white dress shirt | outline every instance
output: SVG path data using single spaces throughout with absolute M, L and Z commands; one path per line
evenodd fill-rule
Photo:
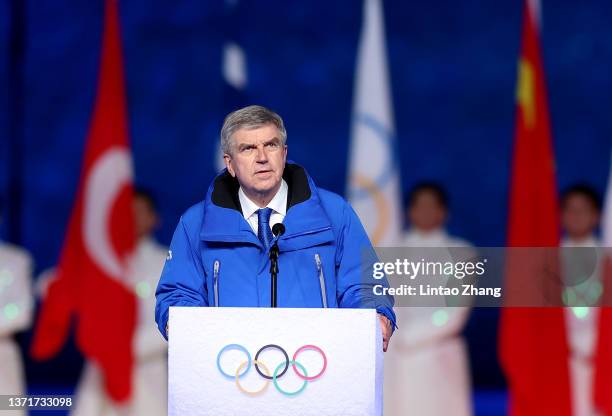
M 270 218 L 269 225 L 271 229 L 276 223 L 282 223 L 286 214 L 288 191 L 288 186 L 284 180 L 282 179 L 280 188 L 266 207 L 273 210 Z M 256 236 L 258 233 L 258 217 L 257 212 L 260 208 L 259 206 L 247 197 L 242 188 L 240 188 L 238 194 L 241 207 L 244 218 L 249 224 Z

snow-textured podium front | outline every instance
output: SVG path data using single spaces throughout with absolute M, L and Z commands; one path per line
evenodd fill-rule
M 380 324 L 374 309 L 218 308 L 171 307 L 169 322 L 169 415 L 267 415 L 316 416 L 331 415 L 382 416 L 383 355 Z

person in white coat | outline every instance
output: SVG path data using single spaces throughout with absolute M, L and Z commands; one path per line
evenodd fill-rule
M 15 394 L 26 394 L 26 388 L 21 353 L 13 337 L 16 333 L 27 329 L 31 325 L 33 310 L 32 280 L 31 276 L 33 264 L 32 259 L 28 252 L 17 246 L 0 241 L 0 395 Z M 14 416 L 25 415 L 23 411 L 6 411 L 6 413 Z M 0 210 L 0 222 L 2 213 Z M 0 414 L 5 414 L 1 410 Z
M 167 248 L 160 245 L 155 241 L 152 235 L 159 222 L 154 199 L 148 191 L 136 190 L 134 204 L 136 229 L 138 244 L 129 276 L 130 282 L 138 298 L 138 323 L 134 339 L 135 364 L 133 376 L 132 399 L 127 403 L 120 406 L 110 400 L 105 394 L 101 371 L 91 362 L 86 363 L 78 385 L 72 415 L 81 416 L 141 415 L 154 416 L 167 414 L 167 343 L 158 331 L 154 320 L 155 298 L 154 294 L 167 254 Z
M 438 306 L 431 304 L 425 306 L 395 307 L 400 325 L 395 335 L 396 341 L 389 349 L 385 358 L 385 416 L 463 416 L 472 415 L 470 378 L 466 343 L 461 334 L 469 315 L 470 307 L 449 307 L 442 303 Z M 448 206 L 446 194 L 442 187 L 434 183 L 422 183 L 415 186 L 407 198 L 407 217 L 410 227 L 403 237 L 402 247 L 412 247 L 405 252 L 418 261 L 422 258 L 432 261 L 458 261 L 448 247 L 471 247 L 467 241 L 450 236 L 444 228 L 448 213 Z M 459 250 L 473 257 L 473 249 Z
M 601 245 L 595 234 L 600 222 L 601 201 L 597 192 L 590 185 L 573 185 L 563 192 L 561 199 L 561 217 L 564 234 L 561 242 L 564 277 L 565 281 L 570 287 L 579 306 L 572 306 L 565 308 L 565 318 L 570 355 L 568 366 L 570 373 L 570 383 L 572 391 L 573 416 L 588 416 L 596 414 L 593 399 L 593 384 L 594 370 L 593 363 L 595 350 L 599 308 L 586 306 L 597 303 L 598 298 L 592 294 L 600 293 L 601 283 L 602 254 L 599 249 Z

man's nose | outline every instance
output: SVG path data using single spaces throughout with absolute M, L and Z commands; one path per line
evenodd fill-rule
M 267 162 L 267 155 L 263 145 L 259 145 L 261 146 L 257 146 L 256 161 L 260 163 L 264 163 Z

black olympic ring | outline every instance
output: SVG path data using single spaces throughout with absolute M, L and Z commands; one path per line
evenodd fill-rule
M 281 351 L 285 357 L 285 366 L 282 372 L 276 376 L 277 379 L 282 377 L 287 371 L 289 367 L 290 361 L 287 352 L 283 348 L 278 345 L 274 344 L 268 344 L 259 349 L 255 356 L 255 361 L 257 361 L 260 354 L 262 352 L 266 349 L 273 349 L 271 348 L 277 349 Z M 273 377 L 266 375 L 261 372 L 257 363 L 254 364 L 256 370 L 260 376 L 269 380 L 273 380 Z

